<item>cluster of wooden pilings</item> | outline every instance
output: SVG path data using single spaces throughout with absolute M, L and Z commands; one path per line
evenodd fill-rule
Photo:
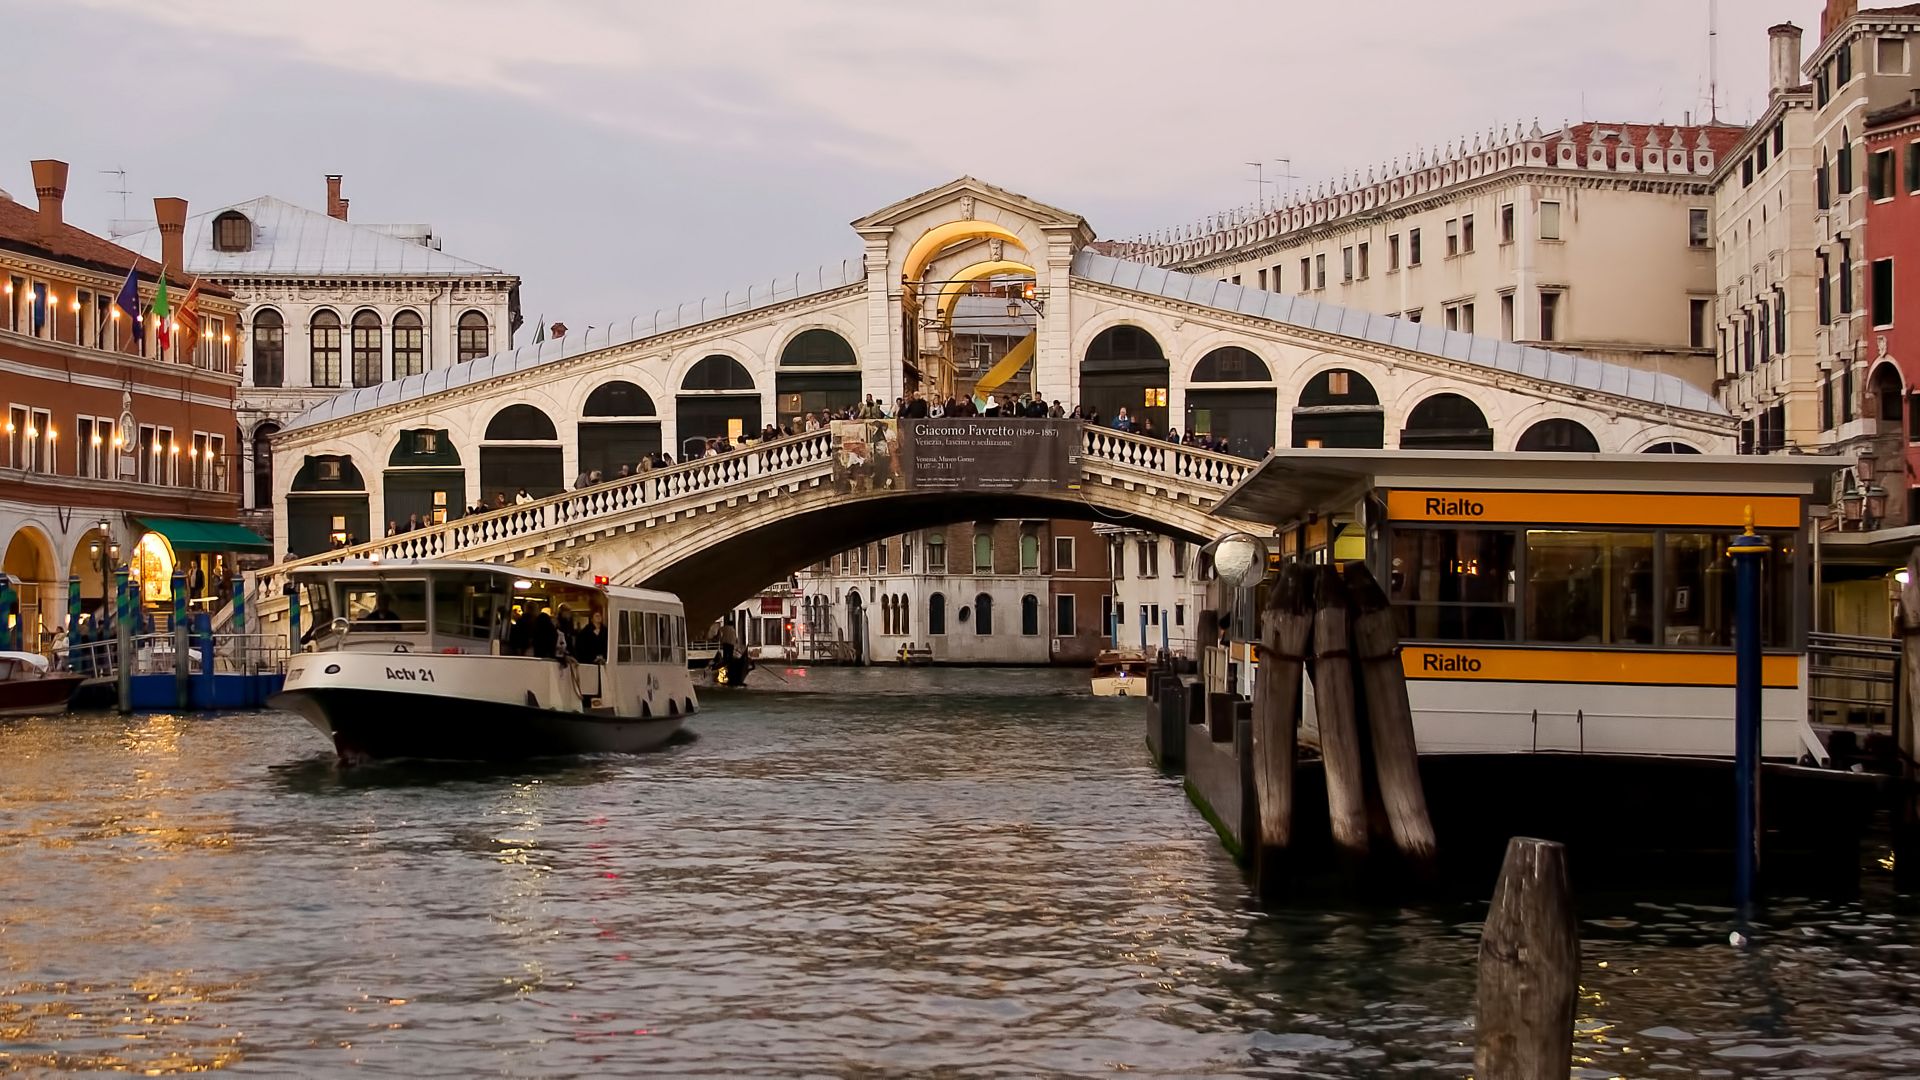
M 1432 876 L 1438 847 L 1424 796 L 1393 611 L 1384 592 L 1363 563 L 1338 567 L 1295 563 L 1283 568 L 1267 590 L 1256 649 L 1260 664 L 1252 702 L 1207 690 L 1199 681 L 1170 674 L 1157 675 L 1148 738 L 1164 768 L 1185 770 L 1189 793 L 1233 852 L 1254 869 L 1262 896 L 1280 893 L 1300 869 L 1298 852 L 1326 845 L 1303 841 L 1299 811 L 1303 688 L 1313 689 L 1320 783 L 1336 870 L 1355 881 L 1391 866 L 1416 879 Z

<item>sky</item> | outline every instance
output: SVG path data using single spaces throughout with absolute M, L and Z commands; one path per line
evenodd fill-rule
M 72 0 L 61 5 L 0 0 L 0 66 L 13 90 L 0 188 L 31 201 L 30 158 L 55 157 L 72 163 L 67 218 L 100 233 L 122 216 L 151 221 L 154 196 L 186 197 L 195 212 L 269 193 L 322 210 L 325 173 L 341 172 L 354 221 L 432 223 L 447 252 L 521 275 L 525 316 L 585 329 L 858 256 L 850 220 L 964 173 L 1085 216 L 1101 237 L 1122 238 L 1238 206 L 1505 125 L 1589 120 L 1676 123 L 1708 113 L 1710 0 L 1036 0 L 959 5 L 880 0 L 327 0 Z M 1722 120 L 1751 120 L 1766 103 L 1767 26 L 1790 19 L 1816 39 L 1821 0 L 1720 0 L 1717 99 Z

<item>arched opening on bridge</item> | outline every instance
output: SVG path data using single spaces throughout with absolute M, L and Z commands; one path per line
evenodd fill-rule
M 52 632 L 59 622 L 54 596 L 64 600 L 63 584 L 57 576 L 55 557 L 50 539 L 40 528 L 24 524 L 11 536 L 1 566 L 10 580 L 8 584 L 15 592 L 13 610 L 0 612 L 0 626 L 5 632 L 5 648 L 41 651 L 44 635 Z M 43 606 L 54 606 L 55 611 L 46 613 L 50 617 L 43 617 Z
M 1153 432 L 1163 434 L 1167 429 L 1169 366 L 1159 341 L 1142 328 L 1121 324 L 1101 332 L 1089 346 L 1080 366 L 1082 403 L 1095 411 L 1099 423 L 1111 427 L 1123 407 L 1138 426 L 1150 422 Z
M 699 456 L 707 439 L 721 437 L 737 439 L 749 432 L 757 433 L 762 429 L 760 397 L 750 372 L 737 359 L 716 353 L 702 358 L 688 370 L 676 400 L 677 435 L 683 460 Z
M 305 556 L 370 539 L 369 520 L 369 495 L 362 475 L 348 455 L 307 456 L 293 480 L 287 502 L 288 546 L 294 556 Z
M 1523 452 L 1599 453 L 1598 441 L 1590 430 L 1576 421 L 1562 418 L 1553 418 L 1538 422 L 1529 427 L 1520 437 L 1516 449 Z
M 510 504 L 521 489 L 538 499 L 565 491 L 563 452 L 554 423 L 543 411 L 531 405 L 521 403 L 507 406 L 495 414 L 488 424 L 480 451 L 480 495 L 490 505 L 502 494 Z
M 392 449 L 383 478 L 386 528 L 385 535 L 407 529 L 411 522 L 421 526 L 442 523 L 462 517 L 466 504 L 466 475 L 457 450 L 445 429 L 420 428 L 401 431 Z
M 1263 458 L 1274 444 L 1277 428 L 1277 391 L 1272 387 L 1269 366 L 1255 353 L 1240 346 L 1226 346 L 1209 351 L 1196 365 L 1190 381 L 1196 384 L 1233 384 L 1229 386 L 1189 389 L 1186 396 L 1186 434 L 1212 437 L 1217 448 L 1246 458 Z
M 578 427 L 578 470 L 584 474 L 598 469 L 606 479 L 615 477 L 621 465 L 636 469 L 641 458 L 659 453 L 662 447 L 660 422 L 652 398 L 644 389 L 629 381 L 615 380 L 598 386 L 587 398 Z
M 1425 399 L 1413 408 L 1400 435 L 1400 448 L 1406 449 L 1439 450 L 1493 450 L 1493 433 L 1481 409 L 1469 399 L 1455 393 L 1439 393 Z
M 836 412 L 861 404 L 862 383 L 856 354 L 845 338 L 831 330 L 814 328 L 802 331 L 786 344 L 782 350 L 775 378 L 776 406 L 775 422 L 792 423 L 804 414 L 825 410 Z
M 1303 389 L 1293 412 L 1291 446 L 1298 448 L 1378 449 L 1384 447 L 1384 413 L 1376 391 L 1364 376 L 1350 369 L 1332 369 L 1318 373 Z
M 1677 441 L 1665 441 L 1652 444 L 1644 448 L 1640 453 L 1655 454 L 1700 454 L 1701 450 L 1686 443 Z

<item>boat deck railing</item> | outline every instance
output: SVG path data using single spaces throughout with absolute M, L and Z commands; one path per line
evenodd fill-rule
M 1900 704 L 1901 643 L 1895 638 L 1819 633 L 1808 634 L 1809 721 L 1817 726 L 1891 730 Z

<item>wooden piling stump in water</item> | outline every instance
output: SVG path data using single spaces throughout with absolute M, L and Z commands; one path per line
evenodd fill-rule
M 1332 566 L 1316 567 L 1312 678 L 1333 841 L 1343 859 L 1357 864 L 1365 859 L 1369 849 L 1369 832 L 1362 739 L 1355 707 L 1353 676 L 1349 639 L 1348 594 L 1340 572 Z
M 1354 562 L 1347 565 L 1343 575 L 1354 605 L 1352 630 L 1357 668 L 1367 709 L 1369 743 L 1379 791 L 1393 843 L 1410 865 L 1423 875 L 1431 874 L 1438 847 L 1424 796 L 1406 682 L 1394 615 L 1387 597 L 1364 563 Z
M 1254 856 L 1263 895 L 1281 876 L 1293 838 L 1296 757 L 1304 661 L 1311 640 L 1314 613 L 1312 568 L 1292 562 L 1282 569 L 1277 583 L 1271 588 L 1263 625 L 1255 703 L 1252 750 L 1259 828 L 1256 842 L 1247 846 Z
M 1511 839 L 1485 924 L 1479 951 L 1476 1029 L 1475 1075 L 1478 1080 L 1537 1080 L 1548 1077 L 1565 1077 L 1570 1073 L 1579 963 L 1579 943 L 1564 848 L 1560 843 L 1517 836 Z

